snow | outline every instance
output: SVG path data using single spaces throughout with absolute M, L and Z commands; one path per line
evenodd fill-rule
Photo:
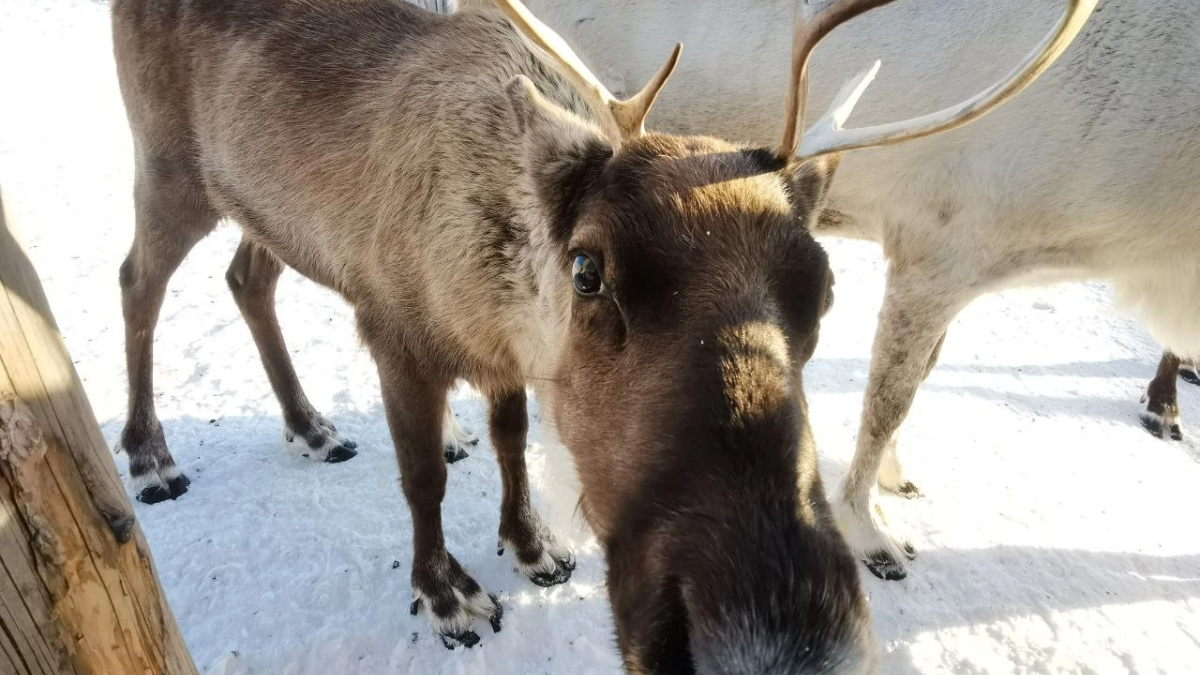
M 495 556 L 500 480 L 486 437 L 468 460 L 452 466 L 444 512 L 448 548 L 506 608 L 505 628 L 494 635 L 479 621 L 480 647 L 446 652 L 421 616 L 409 616 L 410 518 L 402 498 L 372 363 L 353 335 L 351 313 L 337 297 L 289 272 L 279 286 L 279 315 L 299 372 L 315 405 L 361 446 L 359 457 L 337 466 L 315 463 L 284 452 L 278 443 L 282 421 L 252 343 L 222 277 L 239 235 L 226 225 L 196 248 L 172 282 L 155 341 L 158 408 L 174 456 L 195 482 L 178 502 L 135 507 L 185 639 L 202 670 L 236 650 L 241 658 L 225 665 L 228 673 L 582 674 L 619 672 L 598 547 L 575 513 L 575 485 L 569 455 L 533 423 L 529 458 L 535 498 L 557 532 L 575 547 L 580 566 L 568 585 L 540 590 L 514 572 L 512 558 Z M 863 572 L 888 673 L 1193 673 L 1200 662 L 1200 541 L 1194 496 L 1200 488 L 1200 447 L 1194 434 L 1180 444 L 1153 439 L 1137 425 L 1138 399 L 1156 364 L 1158 349 L 1139 326 L 1110 309 L 1110 289 L 1102 284 L 1078 284 L 1005 292 L 976 301 L 954 324 L 937 368 L 920 394 L 900 438 L 907 469 L 927 496 L 917 501 L 883 498 L 892 524 L 908 529 L 921 553 L 904 582 L 882 582 Z M 124 419 L 125 381 L 117 270 L 132 237 L 131 148 L 112 65 L 106 4 L 81 0 L 1 0 L 0 5 L 0 177 L 107 439 L 115 442 Z M 883 261 L 874 245 L 829 240 L 838 294 L 805 377 L 827 485 L 841 477 L 851 457 L 882 286 Z M 484 431 L 484 408 L 477 394 L 465 386 L 454 393 L 453 407 L 467 428 Z M 1180 383 L 1184 420 L 1200 407 L 1200 389 Z

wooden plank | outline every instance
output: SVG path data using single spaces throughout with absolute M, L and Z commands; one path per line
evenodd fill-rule
M 77 673 L 92 675 L 194 675 L 196 671 L 155 574 L 152 560 L 90 406 L 58 330 L 35 271 L 4 208 L 0 190 L 0 580 L 8 581 L 0 591 L 0 633 L 6 637 L 0 657 L 18 669 L 37 674 Z

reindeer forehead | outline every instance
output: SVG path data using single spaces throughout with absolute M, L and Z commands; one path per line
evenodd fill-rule
M 740 205 L 751 208 L 776 208 L 787 204 L 782 172 L 783 164 L 765 150 L 741 148 L 719 139 L 704 137 L 677 137 L 652 134 L 638 139 L 627 146 L 613 160 L 611 166 L 615 181 L 629 187 L 641 187 L 628 192 L 649 199 L 674 199 L 681 204 L 696 205 Z
M 616 230 L 633 230 L 641 238 L 675 240 L 682 236 L 694 247 L 700 243 L 694 237 L 699 233 L 715 238 L 712 243 L 719 246 L 731 231 L 744 238 L 749 227 L 761 231 L 770 227 L 797 228 L 785 180 L 778 161 L 766 151 L 742 149 L 719 140 L 700 137 L 668 137 L 651 135 L 638 139 L 625 148 L 610 162 L 603 199 L 610 206 Z

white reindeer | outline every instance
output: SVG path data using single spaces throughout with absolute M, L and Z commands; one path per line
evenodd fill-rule
M 1114 284 L 1119 305 L 1140 317 L 1158 341 L 1177 354 L 1195 353 L 1200 346 L 1200 226 L 1200 3 L 1196 0 L 1101 0 L 1093 18 L 1058 64 L 1014 102 L 970 127 L 915 143 L 846 155 L 816 234 L 869 239 L 882 244 L 889 266 L 855 458 L 833 501 L 853 550 L 879 578 L 899 579 L 907 575 L 902 560 L 915 554 L 911 544 L 889 534 L 876 503 L 876 486 L 912 498 L 921 493 L 901 468 L 895 437 L 920 384 L 935 364 L 949 323 L 973 298 L 1002 288 L 1061 280 L 1106 279 Z M 616 92 L 648 78 L 655 70 L 667 34 L 686 43 L 688 53 L 652 117 L 657 128 L 674 131 L 697 130 L 758 142 L 773 141 L 788 72 L 781 56 L 790 50 L 795 4 L 822 5 L 818 0 L 656 0 L 528 0 L 531 8 L 564 33 Z M 830 38 L 814 58 L 813 105 L 820 109 L 840 82 L 879 55 L 884 58 L 883 75 L 854 111 L 854 125 L 869 124 L 951 104 L 990 80 L 1033 44 L 1062 5 L 1061 0 L 911 0 L 864 15 Z

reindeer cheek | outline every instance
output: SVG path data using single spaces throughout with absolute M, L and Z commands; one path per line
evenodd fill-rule
M 579 298 L 573 307 L 571 326 L 571 341 L 581 349 L 616 349 L 625 343 L 627 332 L 625 324 L 614 303 L 606 298 Z

